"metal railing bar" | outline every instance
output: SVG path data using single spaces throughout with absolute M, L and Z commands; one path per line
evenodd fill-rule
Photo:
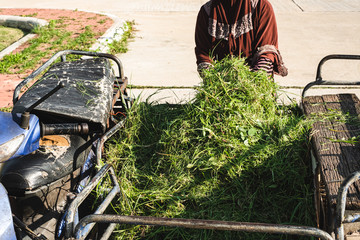
M 184 219 L 168 218 L 163 218 L 140 216 L 103 215 L 99 215 L 93 214 L 94 215 L 89 215 L 80 220 L 79 224 L 75 228 L 75 233 L 81 232 L 87 224 L 94 222 L 103 223 L 114 223 L 123 224 L 142 225 L 161 226 L 174 227 L 178 227 L 198 229 L 205 229 L 220 230 L 235 231 L 254 232 L 276 234 L 285 234 L 306 236 L 310 236 L 326 240 L 333 240 L 333 238 L 326 232 L 320 229 L 311 227 L 286 225 L 270 224 L 260 223 L 238 222 L 233 222 L 210 220 Z

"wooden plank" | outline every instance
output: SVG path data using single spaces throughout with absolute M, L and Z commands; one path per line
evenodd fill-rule
M 321 176 L 325 184 L 325 188 L 327 197 L 329 202 L 333 204 L 334 200 L 334 193 L 329 190 L 329 184 L 339 184 L 335 181 L 340 179 L 340 177 L 337 173 L 331 170 L 335 167 L 330 164 L 338 165 L 338 159 L 332 155 L 333 150 L 331 148 L 333 144 L 328 140 L 331 136 L 329 132 L 327 131 L 324 132 L 323 129 L 327 129 L 332 126 L 330 121 L 325 118 L 318 117 L 327 112 L 322 96 L 314 96 L 305 98 L 303 103 L 304 109 L 305 114 L 309 116 L 315 120 L 313 124 L 312 132 L 311 136 L 311 140 L 313 144 L 314 151 L 317 161 L 318 159 L 321 175 Z M 324 161 L 325 156 L 329 156 L 329 161 Z
M 360 166 L 355 158 L 360 154 L 355 144 L 350 143 L 346 142 L 353 137 L 352 132 L 350 129 L 353 126 L 347 122 L 349 121 L 341 122 L 332 121 L 332 128 L 328 129 L 329 131 L 333 131 L 335 137 L 330 141 L 340 141 L 336 144 L 338 148 L 336 154 L 338 154 L 339 164 L 337 167 L 335 166 L 334 170 L 337 170 L 339 174 L 344 179 L 353 172 L 360 170 Z M 356 102 L 352 101 L 353 99 L 348 97 L 351 95 L 326 95 L 323 99 L 326 103 L 326 107 L 328 112 L 333 111 L 337 113 L 341 113 L 343 117 L 344 116 L 349 116 L 349 114 Z M 357 188 L 359 188 L 359 183 L 355 183 L 355 184 L 351 186 L 349 190 L 348 201 L 348 209 L 357 209 L 360 207 L 360 203 Z M 338 186 L 330 185 L 332 193 L 337 194 L 338 190 Z
M 305 98 L 303 102 L 304 113 L 315 120 L 312 131 L 312 140 L 316 157 L 319 163 L 321 175 L 324 182 L 329 202 L 334 206 L 336 203 L 336 199 L 339 187 L 342 181 L 352 172 L 360 170 L 360 149 L 359 145 L 347 141 L 350 139 L 356 139 L 360 134 L 359 125 L 357 125 L 360 108 L 359 98 L 352 94 L 342 94 L 338 95 L 334 95 L 314 96 Z M 360 209 L 360 185 L 357 181 L 349 190 L 347 206 L 348 209 Z M 344 118 L 344 116 L 351 118 L 340 121 L 336 119 L 336 116 Z

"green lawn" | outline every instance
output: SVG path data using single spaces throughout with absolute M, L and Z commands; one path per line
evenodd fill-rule
M 4 26 L 0 26 L 0 51 L 1 51 L 24 36 L 27 33 L 24 33 L 21 29 L 5 27 Z

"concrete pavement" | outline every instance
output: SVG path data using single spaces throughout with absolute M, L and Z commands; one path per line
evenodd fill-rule
M 198 85 L 202 80 L 197 76 L 194 52 L 194 30 L 197 13 L 201 6 L 207 0 L 134 0 L 130 2 L 123 0 L 105 0 L 101 1 L 89 0 L 72 1 L 68 0 L 59 1 L 31 0 L 16 0 L 10 1 L 0 0 L 0 6 L 5 7 L 52 8 L 73 9 L 102 12 L 113 14 L 125 20 L 134 20 L 136 24 L 136 38 L 129 46 L 129 52 L 120 56 L 124 64 L 125 74 L 133 85 L 148 87 L 143 95 L 148 95 L 156 91 L 156 87 L 172 88 L 155 95 L 151 99 L 166 98 L 162 101 L 175 102 L 192 98 L 193 91 L 185 88 Z M 273 6 L 277 18 L 279 35 L 279 47 L 290 74 L 284 78 L 278 77 L 274 78 L 280 85 L 285 87 L 291 98 L 299 99 L 300 89 L 315 78 L 316 67 L 321 58 L 329 54 L 360 54 L 360 0 L 270 0 Z M 325 69 L 329 78 L 341 78 L 347 80 L 360 79 L 360 62 L 336 62 Z M 134 89 L 132 93 L 137 94 L 142 90 Z

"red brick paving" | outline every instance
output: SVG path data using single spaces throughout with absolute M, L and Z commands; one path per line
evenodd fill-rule
M 99 33 L 98 37 L 111 27 L 113 20 L 105 15 L 101 15 L 93 13 L 71 10 L 47 9 L 21 9 L 17 8 L 13 9 L 9 8 L 0 9 L 0 15 L 31 16 L 49 21 L 53 19 L 61 19 L 64 23 L 64 28 L 69 31 L 73 31 L 75 35 L 83 31 L 84 26 L 91 25 L 94 33 Z M 17 84 L 23 80 L 29 73 L 27 74 L 0 74 L 0 107 L 7 107 L 12 106 L 12 98 L 13 92 Z M 20 51 L 26 47 L 26 42 L 16 50 L 14 52 Z M 34 71 L 37 67 L 31 70 Z

